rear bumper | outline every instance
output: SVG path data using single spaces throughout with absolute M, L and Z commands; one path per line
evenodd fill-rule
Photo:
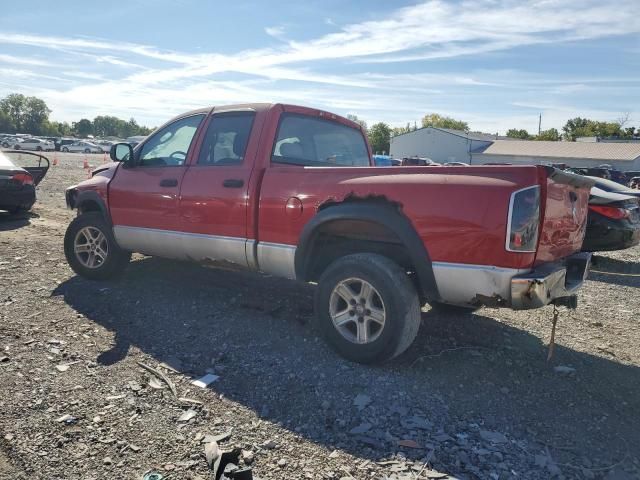
M 511 307 L 518 310 L 539 308 L 552 303 L 575 296 L 578 290 L 582 285 L 588 274 L 591 261 L 591 253 L 583 252 L 568 257 L 561 262 L 542 264 L 529 273 L 515 276 L 511 281 Z
M 16 190 L 0 189 L 0 210 L 7 210 L 18 207 L 28 209 L 34 204 L 36 199 L 34 186 L 28 185 Z
M 588 226 L 582 248 L 585 251 L 608 251 L 625 249 L 640 244 L 640 228 L 636 225 L 626 222 L 616 221 L 599 221 Z

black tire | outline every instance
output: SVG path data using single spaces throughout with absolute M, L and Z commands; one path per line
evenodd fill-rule
M 328 266 L 319 279 L 315 297 L 316 327 L 333 349 L 349 360 L 364 364 L 379 363 L 389 360 L 405 351 L 415 339 L 419 328 L 421 317 L 420 301 L 414 285 L 402 267 L 386 257 L 377 254 L 361 253 L 341 257 Z M 341 282 L 355 278 L 367 282 L 377 291 L 385 312 L 384 325 L 375 339 L 368 343 L 354 343 L 343 336 L 334 325 L 330 313 L 331 296 L 334 290 Z
M 14 150 L 20 150 L 21 148 L 19 144 L 17 144 L 14 146 Z
M 41 146 L 37 146 L 36 149 L 36 151 L 42 151 L 42 147 Z
M 66 147 L 62 147 L 62 152 L 69 152 L 69 149 Z
M 469 314 L 474 312 L 480 309 L 481 307 L 464 306 L 452 305 L 435 301 L 429 302 L 429 304 L 433 310 L 442 314 Z
M 64 249 L 66 258 L 68 263 L 75 273 L 85 278 L 93 280 L 106 280 L 119 277 L 124 271 L 129 262 L 132 254 L 119 248 L 115 240 L 111 227 L 106 221 L 100 212 L 89 212 L 80 215 L 71 222 L 66 231 L 64 241 Z M 74 242 L 79 231 L 85 227 L 92 227 L 100 231 L 105 236 L 108 248 L 107 258 L 98 266 L 94 268 L 90 268 L 82 264 L 75 253 Z
M 89 148 L 85 148 L 84 151 L 85 154 L 87 154 L 91 153 L 91 150 Z

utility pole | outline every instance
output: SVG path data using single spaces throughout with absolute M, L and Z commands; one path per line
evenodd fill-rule
M 542 115 L 540 112 L 539 116 L 539 120 L 538 133 L 538 137 L 541 133 L 541 121 Z

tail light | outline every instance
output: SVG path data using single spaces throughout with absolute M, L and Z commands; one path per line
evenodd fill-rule
M 23 185 L 33 185 L 33 177 L 28 173 L 19 173 L 12 176 L 11 180 L 16 183 Z
M 629 218 L 631 213 L 629 210 L 623 208 L 607 206 L 595 205 L 590 205 L 589 208 L 590 210 L 600 214 L 608 218 L 617 220 Z
M 506 244 L 506 250 L 514 252 L 535 252 L 538 240 L 540 217 L 540 186 L 533 186 L 514 192 L 511 196 L 509 207 Z

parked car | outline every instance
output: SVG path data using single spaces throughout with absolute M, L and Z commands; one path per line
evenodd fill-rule
M 101 148 L 104 153 L 110 153 L 111 146 L 115 144 L 117 142 L 113 142 L 104 140 L 99 140 L 94 142 L 95 144 Z
M 381 167 L 392 166 L 392 162 L 390 157 L 386 155 L 374 155 L 372 156 L 375 166 Z
M 248 104 L 197 110 L 175 117 L 144 140 L 135 150 L 127 143 L 116 144 L 111 151 L 112 162 L 94 170 L 92 178 L 66 189 L 67 206 L 79 212 L 66 231 L 63 247 L 68 263 L 76 273 L 89 279 L 107 279 L 122 273 L 134 252 L 199 262 L 231 262 L 248 269 L 317 284 L 315 303 L 317 327 L 334 349 L 350 360 L 366 363 L 382 361 L 403 353 L 417 335 L 422 304 L 473 310 L 485 305 L 518 309 L 538 308 L 551 303 L 575 307 L 576 295 L 587 273 L 591 255 L 581 252 L 592 180 L 541 166 L 404 168 L 374 168 L 365 133 L 360 125 L 345 118 L 311 108 L 278 104 Z
M 79 152 L 88 154 L 91 153 L 103 153 L 103 149 L 99 146 L 91 142 L 85 141 L 76 141 L 76 142 L 66 145 L 61 146 L 61 152 Z
M 12 154 L 17 152 L 0 152 L 0 210 L 6 210 L 13 214 L 23 211 L 28 211 L 32 206 L 36 199 L 35 188 L 45 176 L 49 167 L 49 163 L 47 159 L 41 155 L 19 151 L 20 160 L 34 165 L 25 167 L 18 166 L 12 159 Z
M 61 151 L 61 149 L 65 146 L 71 145 L 72 144 L 78 141 L 77 139 L 73 138 L 58 138 L 55 143 L 55 147 L 56 151 Z
M 619 194 L 634 196 L 640 200 L 640 191 L 631 188 L 616 182 L 612 180 L 603 179 L 595 177 L 587 177 L 592 179 L 595 183 L 595 187 L 606 192 L 618 193 Z
M 53 142 L 47 140 L 43 140 L 36 138 L 25 138 L 20 141 L 16 141 L 12 147 L 16 150 L 23 150 L 46 151 L 55 151 L 55 146 Z
M 640 244 L 640 205 L 637 197 L 604 191 L 597 187 L 593 187 L 590 195 L 587 227 L 582 250 L 589 252 L 619 250 L 628 248 Z
M 17 137 L 5 137 L 2 141 L 2 146 L 5 148 L 10 148 L 14 147 L 17 143 L 21 143 L 24 139 Z
M 441 164 L 436 162 L 429 158 L 425 157 L 419 157 L 404 157 L 402 160 L 402 166 L 440 166 Z

